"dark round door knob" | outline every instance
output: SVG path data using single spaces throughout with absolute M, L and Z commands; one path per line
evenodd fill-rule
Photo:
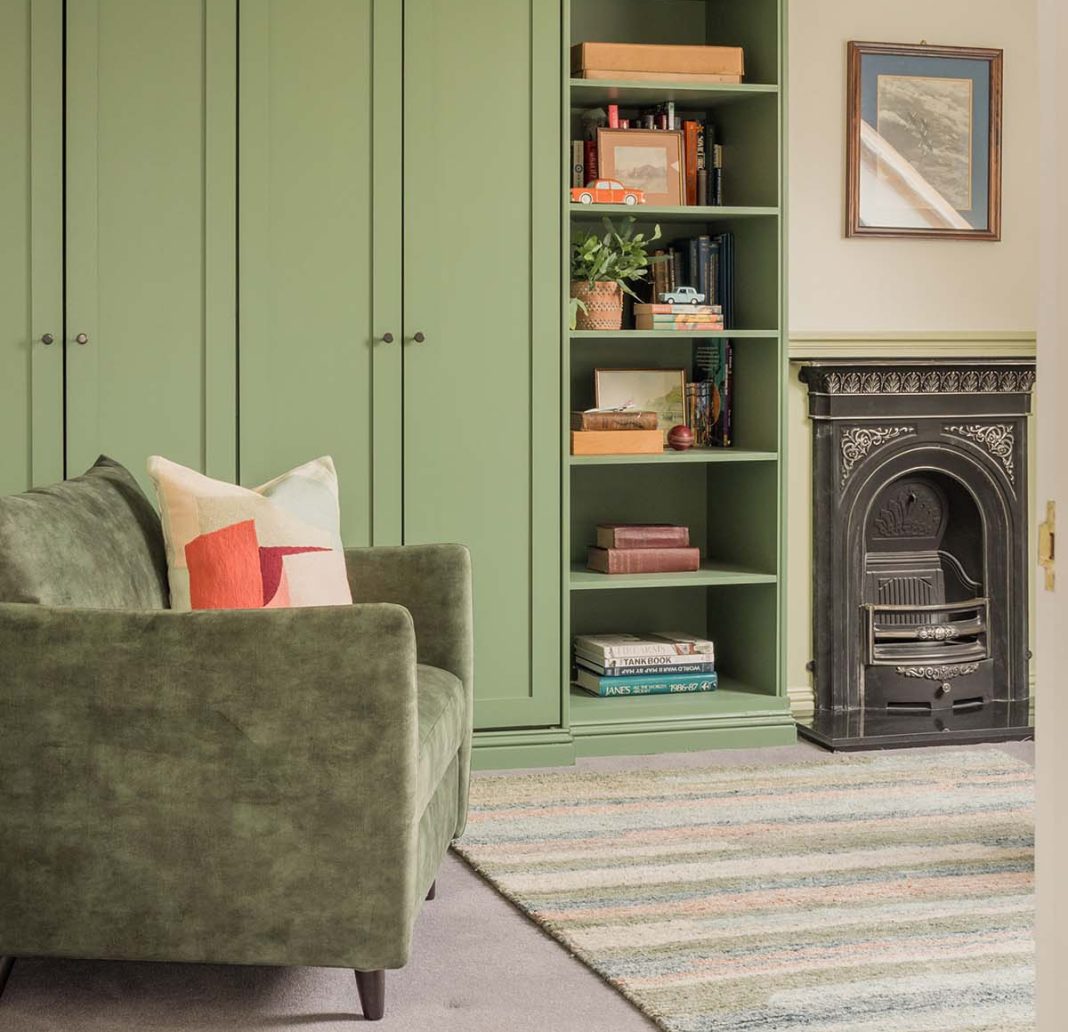
M 413 337 L 414 342 L 418 343 L 422 343 L 426 340 L 424 333 L 418 330 Z
M 383 343 L 389 344 L 393 343 L 394 337 L 391 332 L 387 332 L 383 334 L 381 339 Z
M 45 345 L 50 345 L 54 343 L 54 336 L 50 333 L 45 333 L 41 339 L 41 343 Z
M 75 340 L 79 345 L 83 345 L 87 344 L 89 339 L 86 333 L 80 333 L 76 336 Z

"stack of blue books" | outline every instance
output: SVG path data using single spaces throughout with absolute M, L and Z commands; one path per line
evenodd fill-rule
M 707 639 L 679 632 L 655 632 L 640 634 L 577 635 L 573 643 L 577 686 L 587 692 L 602 697 L 691 693 L 714 691 L 717 686 L 713 643 Z

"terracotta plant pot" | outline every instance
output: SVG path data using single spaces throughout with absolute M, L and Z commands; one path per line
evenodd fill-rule
M 570 291 L 571 297 L 580 299 L 586 305 L 586 312 L 579 308 L 576 314 L 576 328 L 582 330 L 618 330 L 622 327 L 623 304 L 623 295 L 618 283 L 598 281 L 591 285 L 586 280 L 572 280 Z

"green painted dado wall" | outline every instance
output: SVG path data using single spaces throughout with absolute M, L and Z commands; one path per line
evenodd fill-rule
M 219 477 L 254 485 L 320 453 L 334 455 L 341 483 L 344 539 L 350 545 L 459 541 L 472 547 L 476 606 L 476 724 L 487 729 L 560 725 L 559 259 L 561 243 L 558 155 L 561 91 L 561 7 L 550 0 L 67 0 L 1 0 L 0 10 L 0 391 L 0 491 L 11 492 L 79 473 L 104 451 L 144 478 L 145 457 L 156 452 Z

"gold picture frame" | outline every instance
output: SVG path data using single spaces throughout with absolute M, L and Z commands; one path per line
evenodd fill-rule
M 662 206 L 681 206 L 685 204 L 686 190 L 683 133 L 677 130 L 621 129 L 600 127 L 597 131 L 598 167 L 600 179 L 616 180 L 624 186 L 644 190 L 646 204 Z
M 665 436 L 672 427 L 686 423 L 685 394 L 686 370 L 681 368 L 595 368 L 594 373 L 595 405 L 599 409 L 634 409 L 657 412 L 658 426 Z

